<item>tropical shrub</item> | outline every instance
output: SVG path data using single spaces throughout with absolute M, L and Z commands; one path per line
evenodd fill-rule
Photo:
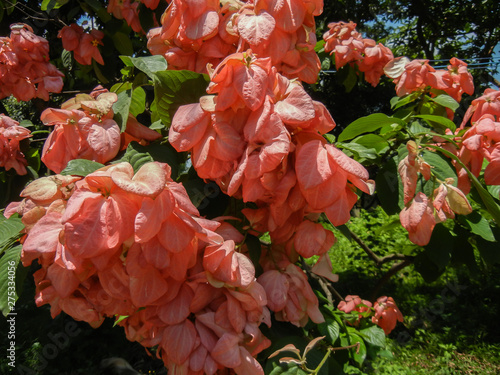
M 318 44 L 314 18 L 322 12 L 321 0 L 247 1 L 108 2 L 90 1 L 83 2 L 42 1 L 40 11 L 56 19 L 60 27 L 38 31 L 48 39 L 35 35 L 31 26 L 15 24 L 1 48 L 3 95 L 26 101 L 36 97 L 42 109 L 33 122 L 18 122 L 4 114 L 0 119 L 2 184 L 10 193 L 1 224 L 2 255 L 0 307 L 5 316 L 15 309 L 17 281 L 7 267 L 34 267 L 37 306 L 49 304 L 52 318 L 63 312 L 96 328 L 108 317 L 124 328 L 127 340 L 138 342 L 164 361 L 170 374 L 289 374 L 342 372 L 384 352 L 385 338 L 403 318 L 392 297 L 373 295 L 367 301 L 356 295 L 339 296 L 332 283 L 339 282 L 327 253 L 337 240 L 328 225 L 334 225 L 360 244 L 377 265 L 395 262 L 386 277 L 414 262 L 429 280 L 444 270 L 458 242 L 464 263 L 478 250 L 486 263 L 499 261 L 495 247 L 500 219 L 498 196 L 500 153 L 500 95 L 492 89 L 473 101 L 458 127 L 452 120 L 463 94 L 473 95 L 472 77 L 463 62 L 453 57 L 447 70 L 435 70 L 427 61 L 393 57 L 389 48 L 361 36 L 353 22 L 331 23 Z M 397 96 L 392 101 L 393 115 L 375 113 L 352 122 L 336 138 L 330 133 L 337 125 L 326 107 L 308 94 L 305 84 L 316 83 L 321 66 L 320 54 L 375 86 L 384 75 L 394 81 Z M 375 194 L 385 212 L 398 215 L 413 245 L 405 254 L 375 255 L 347 226 L 359 198 Z M 62 53 L 49 63 L 48 38 Z M 41 148 L 34 135 L 48 134 Z M 119 54 L 121 70 L 113 70 Z M 289 350 L 295 357 L 282 357 Z

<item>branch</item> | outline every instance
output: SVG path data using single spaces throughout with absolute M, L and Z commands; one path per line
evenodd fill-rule
M 380 263 L 382 264 L 390 261 L 397 260 L 409 260 L 413 261 L 414 256 L 410 256 L 402 254 L 390 254 L 386 256 L 385 256 L 382 258 L 380 258 Z
M 345 227 L 354 241 L 364 250 L 367 254 L 376 264 L 378 267 L 380 264 L 380 259 L 363 241 L 349 228 L 348 228 L 346 224 Z
M 389 280 L 392 276 L 404 268 L 413 263 L 414 258 L 412 257 L 408 257 L 410 258 L 406 259 L 399 263 L 393 265 L 389 270 L 379 281 L 372 291 L 369 298 L 370 301 L 374 301 L 379 291 Z
M 402 254 L 390 254 L 385 256 L 381 258 L 376 255 L 355 233 L 346 226 L 345 226 L 353 240 L 362 248 L 375 263 L 378 268 L 383 264 L 395 260 L 413 260 L 413 256 L 409 256 Z

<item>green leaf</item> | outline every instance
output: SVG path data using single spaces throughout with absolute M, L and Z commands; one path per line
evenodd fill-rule
M 154 56 L 138 57 L 136 58 L 128 56 L 120 56 L 123 62 L 128 66 L 134 66 L 141 71 L 147 74 L 151 79 L 155 79 L 155 73 L 167 70 L 167 63 L 164 57 L 160 55 L 152 55 Z
M 408 130 L 413 134 L 427 134 L 432 130 L 427 127 L 423 126 L 423 125 L 421 122 L 421 121 L 415 119 L 411 121 L 410 120 Z
M 55 9 L 58 9 L 67 3 L 68 3 L 69 0 L 43 0 L 40 8 L 42 11 L 46 11 L 48 14 L 51 10 Z
M 4 250 L 15 242 L 20 236 L 20 231 L 24 229 L 24 225 L 21 219 L 18 215 L 13 215 L 8 219 L 4 216 L 0 214 L 0 256 Z
M 443 269 L 448 265 L 457 237 L 452 234 L 448 228 L 441 224 L 435 225 L 435 227 L 428 245 L 425 246 L 425 251 L 430 259 L 440 268 Z
M 331 60 L 329 56 L 325 58 L 321 61 L 321 69 L 324 70 L 329 70 L 331 67 Z
M 362 365 L 366 358 L 367 353 L 366 346 L 364 342 L 362 337 L 356 333 L 352 332 L 349 333 L 351 344 L 355 344 L 359 341 L 359 349 L 355 348 L 350 349 L 352 353 L 354 360 L 360 365 Z
M 8 15 L 12 14 L 12 12 L 18 7 L 14 6 L 17 4 L 17 0 L 11 0 L 9 1 L 9 5 L 6 9 Z
M 401 119 L 390 117 L 384 114 L 380 113 L 376 113 L 368 116 L 362 117 L 356 120 L 347 126 L 339 136 L 337 141 L 342 142 L 354 138 L 359 135 L 366 133 L 370 133 L 376 130 L 388 125 L 390 126 L 394 125 L 395 127 L 404 126 L 405 122 Z
M 71 52 L 64 49 L 63 50 L 61 54 L 61 57 L 63 65 L 63 66 L 69 70 L 71 70 L 73 63 Z
M 323 48 L 324 50 L 325 40 L 321 39 L 317 41 L 314 49 L 315 51 L 315 52 L 319 53 Z
M 274 368 L 269 374 L 270 375 L 307 375 L 308 373 L 303 370 L 295 364 L 283 364 Z
M 454 99 L 450 96 L 446 94 L 441 94 L 434 98 L 429 98 L 433 101 L 438 104 L 442 106 L 450 109 L 454 111 L 459 107 L 459 103 Z
M 488 191 L 494 198 L 499 199 L 500 199 L 500 185 L 488 185 L 487 188 Z
M 376 183 L 375 182 L 377 196 L 384 211 L 389 215 L 397 214 L 404 208 L 403 195 L 403 187 L 398 175 L 398 164 L 396 158 L 390 158 L 383 164 L 381 169 L 378 172 L 375 179 Z
M 114 328 L 117 324 L 126 319 L 130 316 L 128 315 L 121 315 L 120 317 L 119 315 L 113 324 L 113 326 Z
M 112 108 L 114 112 L 114 119 L 120 127 L 122 132 L 126 131 L 126 126 L 128 119 L 129 112 L 132 99 L 132 90 L 130 89 L 118 93 L 118 100 L 113 104 Z
M 333 144 L 335 143 L 336 138 L 333 134 L 327 133 L 323 135 L 324 137 L 328 142 L 328 143 Z
M 132 42 L 129 36 L 124 33 L 120 31 L 118 31 L 111 35 L 115 48 L 119 51 L 120 54 L 127 55 L 133 55 L 134 53 Z
M 340 326 L 337 321 L 329 318 L 328 318 L 324 321 L 326 322 L 321 323 L 318 325 L 318 329 L 321 334 L 325 336 L 329 343 L 333 345 L 338 338 L 340 334 Z
M 489 224 L 488 220 L 477 211 L 474 211 L 468 215 L 464 216 L 462 215 L 458 215 L 457 219 L 467 228 L 473 233 L 478 235 L 487 241 L 494 242 L 495 238 L 493 234 L 492 229 Z
M 352 142 L 362 145 L 368 149 L 374 149 L 379 154 L 383 153 L 388 150 L 389 144 L 387 140 L 379 135 L 373 134 L 366 134 L 355 138 Z
M 335 144 L 337 147 L 345 149 L 350 151 L 358 157 L 356 159 L 364 158 L 367 159 L 376 159 L 378 155 L 377 156 L 377 151 L 373 148 L 367 148 L 360 144 L 354 142 L 356 141 L 353 141 L 349 143 L 345 143 L 339 142 Z
M 392 360 L 394 357 L 394 356 L 390 350 L 385 349 L 378 352 L 378 356 Z
M 454 132 L 456 130 L 456 126 L 452 121 L 445 117 L 433 115 L 416 115 L 412 117 L 414 117 L 423 119 L 433 127 L 436 128 L 436 124 L 438 129 L 440 129 L 444 130 L 449 129 Z
M 39 149 L 31 148 L 25 153 L 26 161 L 27 159 L 28 163 L 29 167 L 31 167 L 35 173 L 35 176 L 38 176 L 38 170 L 39 172 L 41 166 L 40 151 Z
M 3 255 L 0 259 L 0 309 L 3 315 L 6 316 L 14 309 L 14 303 L 18 300 L 16 277 L 16 271 L 21 256 L 22 244 L 5 251 Z
M 137 116 L 145 111 L 146 103 L 146 94 L 143 88 L 141 87 L 136 87 L 132 92 L 132 96 L 130 106 L 130 112 L 133 116 Z
M 358 77 L 355 70 L 352 66 L 348 65 L 347 65 L 342 68 L 343 69 L 347 69 L 347 74 L 343 80 L 342 83 L 344 86 L 347 93 L 351 92 L 353 88 L 354 88 L 358 81 Z
M 455 226 L 455 231 L 457 235 L 457 243 L 460 243 L 460 246 L 455 246 L 452 253 L 451 265 L 465 265 L 469 270 L 471 276 L 475 276 L 479 274 L 479 268 L 476 261 L 475 252 L 473 247 L 471 243 L 469 242 L 470 232 L 460 226 Z
M 360 330 L 359 333 L 364 339 L 369 344 L 383 348 L 385 347 L 386 343 L 386 337 L 384 332 L 383 329 L 375 325 L 371 326 L 371 327 Z
M 395 110 L 395 109 L 399 108 L 416 100 L 420 95 L 418 92 L 417 92 L 401 97 L 393 97 L 390 101 L 391 105 L 391 109 Z
M 456 187 L 457 179 L 456 170 L 451 163 L 450 159 L 439 153 L 424 149 L 421 154 L 422 158 L 429 164 L 430 164 L 432 173 L 441 180 L 443 181 L 447 178 L 453 178 L 455 182 L 453 183 Z
M 429 244 L 424 247 L 424 251 L 419 254 L 415 257 L 415 268 L 422 276 L 426 282 L 431 282 L 437 279 L 443 272 L 451 259 L 451 255 L 456 244 L 456 237 L 451 234 L 448 228 L 447 228 L 442 224 L 437 224 L 434 229 Z
M 83 159 L 75 159 L 69 161 L 67 167 L 60 173 L 63 175 L 69 175 L 80 176 L 84 177 L 91 173 L 92 173 L 101 168 L 105 166 L 100 163 L 89 160 Z
M 149 128 L 155 130 L 164 129 L 165 127 L 165 125 L 160 121 L 162 120 L 157 120 L 159 121 L 156 121 L 149 126 Z
M 493 231 L 498 242 L 493 242 L 487 241 L 482 238 L 476 238 L 476 245 L 481 257 L 486 264 L 490 266 L 500 263 L 500 245 L 498 241 L 500 240 L 500 228 L 494 228 Z
M 154 86 L 156 111 L 164 124 L 170 125 L 173 115 L 180 105 L 198 102 L 200 97 L 206 94 L 206 88 L 209 81 L 208 76 L 185 70 L 179 71 L 165 71 L 154 73 Z

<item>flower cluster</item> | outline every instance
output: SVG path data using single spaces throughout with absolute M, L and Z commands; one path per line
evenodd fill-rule
M 398 169 L 403 184 L 405 208 L 400 212 L 400 220 L 402 225 L 409 233 L 409 237 L 412 242 L 418 245 L 423 246 L 429 243 L 433 230 L 435 225 L 450 218 L 454 218 L 456 214 L 467 215 L 473 211 L 464 193 L 458 188 L 454 186 L 454 178 L 449 178 L 444 181 L 440 181 L 440 185 L 434 190 L 431 198 L 422 192 L 416 194 L 417 182 L 420 174 L 428 181 L 431 177 L 431 166 L 418 155 L 420 149 L 414 141 L 410 141 L 406 144 L 409 154 L 400 161 Z
M 62 77 L 64 76 L 56 67 L 49 62 L 49 46 L 47 40 L 34 34 L 30 26 L 23 24 L 12 24 L 10 37 L 0 37 L 0 99 L 13 95 L 17 100 L 28 101 L 34 98 L 40 98 L 48 102 L 50 92 L 55 93 L 61 92 L 63 85 Z
M 120 127 L 113 118 L 112 106 L 117 100 L 117 94 L 96 88 L 90 95 L 80 94 L 62 104 L 61 109 L 49 108 L 42 113 L 41 120 L 46 126 L 55 126 L 44 145 L 42 153 L 42 160 L 48 168 L 57 173 L 62 171 L 70 160 L 77 159 L 83 159 L 92 160 L 103 164 L 111 160 L 132 140 L 141 140 L 152 141 L 158 139 L 161 135 L 139 123 L 131 114 L 129 117 L 125 133 L 121 133 Z
M 372 318 L 372 322 L 375 323 L 383 329 L 386 335 L 387 335 L 395 328 L 397 321 L 403 322 L 403 316 L 392 297 L 383 296 L 378 298 L 374 305 L 375 314 Z
M 151 53 L 162 55 L 166 58 L 170 69 L 186 69 L 202 73 L 207 73 L 207 64 L 217 65 L 227 56 L 233 53 L 242 53 L 250 48 L 258 57 L 269 57 L 272 65 L 287 78 L 295 78 L 308 83 L 315 83 L 320 67 L 319 59 L 314 50 L 316 43 L 314 16 L 321 14 L 324 2 L 316 0 L 291 0 L 278 4 L 270 0 L 242 1 L 205 0 L 196 2 L 173 0 L 163 15 L 161 27 L 151 29 L 148 33 L 148 47 Z
M 405 57 L 399 57 L 390 62 L 385 66 L 384 70 L 387 76 L 393 79 L 396 86 L 396 92 L 398 96 L 403 96 L 413 92 L 423 90 L 429 87 L 444 91 L 459 103 L 464 92 L 470 95 L 474 94 L 474 89 L 472 75 L 468 72 L 466 63 L 456 58 L 452 58 L 446 70 L 442 69 L 437 70 L 429 65 L 429 60 L 419 59 L 411 61 Z
M 25 200 L 7 206 L 6 216 L 19 213 L 26 227 L 21 260 L 26 267 L 36 258 L 41 267 L 35 274 L 37 306 L 50 304 L 52 317 L 63 311 L 77 320 L 88 322 L 93 327 L 99 326 L 106 317 L 128 317 L 118 322 L 124 327 L 128 339 L 139 342 L 146 347 L 157 346 L 159 354 L 171 374 L 214 374 L 221 369 L 230 368 L 239 374 L 264 374 L 254 356 L 271 344 L 258 329 L 262 322 L 271 323 L 265 290 L 256 280 L 253 265 L 246 255 L 235 250 L 235 243 L 243 238 L 230 224 L 202 219 L 182 186 L 170 179 L 170 166 L 154 162 L 143 165 L 135 174 L 130 163 L 119 163 L 105 167 L 83 178 L 58 175 L 40 178 L 31 183 L 21 194 Z
M 364 73 L 365 80 L 373 86 L 377 86 L 381 77 L 384 73 L 384 66 L 394 58 L 392 51 L 381 43 L 377 44 L 374 40 L 362 37 L 360 33 L 356 31 L 356 24 L 351 21 L 349 23 L 341 22 L 328 23 L 329 30 L 322 35 L 325 42 L 324 51 L 334 55 L 337 70 L 349 63 L 356 64 L 359 70 Z
M 58 32 L 58 37 L 62 39 L 63 47 L 65 50 L 74 52 L 74 57 L 77 62 L 83 65 L 91 65 L 93 59 L 100 64 L 105 65 L 97 45 L 103 45 L 102 40 L 104 36 L 104 32 L 94 29 L 93 29 L 88 33 L 83 30 L 83 28 L 75 23 L 74 23 L 69 26 L 65 26 Z
M 313 271 L 336 281 L 336 277 L 331 272 L 331 265 L 326 253 L 335 241 L 334 235 L 315 222 L 323 211 L 335 226 L 349 221 L 351 208 L 357 200 L 356 187 L 369 194 L 373 190 L 373 184 L 364 168 L 324 139 L 322 135 L 334 128 L 335 123 L 323 105 L 312 100 L 298 81 L 291 81 L 277 72 L 269 58 L 258 58 L 250 50 L 228 56 L 210 74 L 211 82 L 207 90 L 209 95 L 202 97 L 198 103 L 181 106 L 174 116 L 169 134 L 169 142 L 179 151 L 190 151 L 194 167 L 201 178 L 214 180 L 226 194 L 257 204 L 257 209 L 244 208 L 243 213 L 249 221 L 248 229 L 259 235 L 269 231 L 273 245 L 265 254 L 262 260 L 267 289 L 285 289 L 292 285 L 285 276 L 293 271 L 299 254 L 305 257 L 319 254 L 320 258 Z M 276 303 L 271 309 L 284 319 L 303 325 L 305 321 L 300 314 L 282 313 L 286 303 Z M 308 303 L 318 304 L 313 293 L 297 306 L 315 319 L 319 319 Z M 274 283 L 285 283 L 280 287 L 269 284 Z M 290 297 L 287 304 L 297 299 Z
M 139 17 L 138 8 L 142 1 L 149 9 L 154 9 L 158 6 L 159 0 L 145 0 L 141 1 L 127 0 L 110 0 L 107 7 L 107 12 L 112 13 L 115 18 L 120 19 L 124 19 L 131 28 L 137 33 L 144 33 L 140 21 Z
M 387 335 L 395 328 L 397 321 L 403 322 L 403 316 L 392 297 L 383 296 L 378 298 L 374 305 L 370 301 L 362 300 L 358 295 L 347 295 L 345 299 L 338 304 L 337 308 L 347 314 L 354 312 L 358 315 L 356 321 L 349 323 L 358 326 L 362 318 L 371 316 L 371 321 L 383 329 L 386 335 Z
M 26 168 L 27 162 L 24 155 L 20 149 L 20 141 L 29 138 L 31 134 L 30 130 L 22 126 L 20 126 L 18 122 L 3 114 L 0 114 L 0 167 L 4 167 L 6 170 L 13 169 L 20 175 L 25 175 L 27 172 Z
M 500 90 L 486 89 L 483 96 L 473 100 L 464 118 L 461 128 L 463 128 L 470 119 L 472 125 L 463 135 L 461 139 L 461 146 L 457 153 L 460 159 L 470 170 L 477 177 L 481 171 L 485 159 L 489 163 L 484 170 L 484 180 L 487 185 L 500 185 Z M 463 168 L 457 166 L 459 181 L 467 192 L 470 188 L 470 183 L 467 174 Z

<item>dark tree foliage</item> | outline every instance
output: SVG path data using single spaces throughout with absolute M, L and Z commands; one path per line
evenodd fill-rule
M 456 57 L 469 62 L 479 62 L 483 65 L 473 65 L 471 71 L 475 80 L 476 94 L 480 95 L 490 84 L 500 85 L 494 77 L 498 72 L 499 64 L 493 53 L 500 42 L 500 2 L 495 0 L 478 1 L 470 0 L 461 1 L 439 0 L 407 0 L 365 1 L 343 0 L 326 2 L 323 14 L 317 18 L 317 29 L 318 41 L 327 29 L 328 22 L 353 21 L 365 38 L 370 38 L 391 48 L 395 56 L 406 56 L 412 59 L 446 60 L 434 63 L 434 65 L 447 65 L 447 60 Z M 394 86 L 387 80 L 382 79 L 381 84 L 374 89 L 360 77 L 352 89 L 343 88 L 346 79 L 353 78 L 346 69 L 335 74 L 324 73 L 311 94 L 315 99 L 324 102 L 333 115 L 339 127 L 333 133 L 338 133 L 353 120 L 374 112 L 389 112 L 389 99 L 395 95 Z M 464 102 L 468 105 L 469 101 L 465 98 Z M 334 62 L 330 69 L 334 70 Z

